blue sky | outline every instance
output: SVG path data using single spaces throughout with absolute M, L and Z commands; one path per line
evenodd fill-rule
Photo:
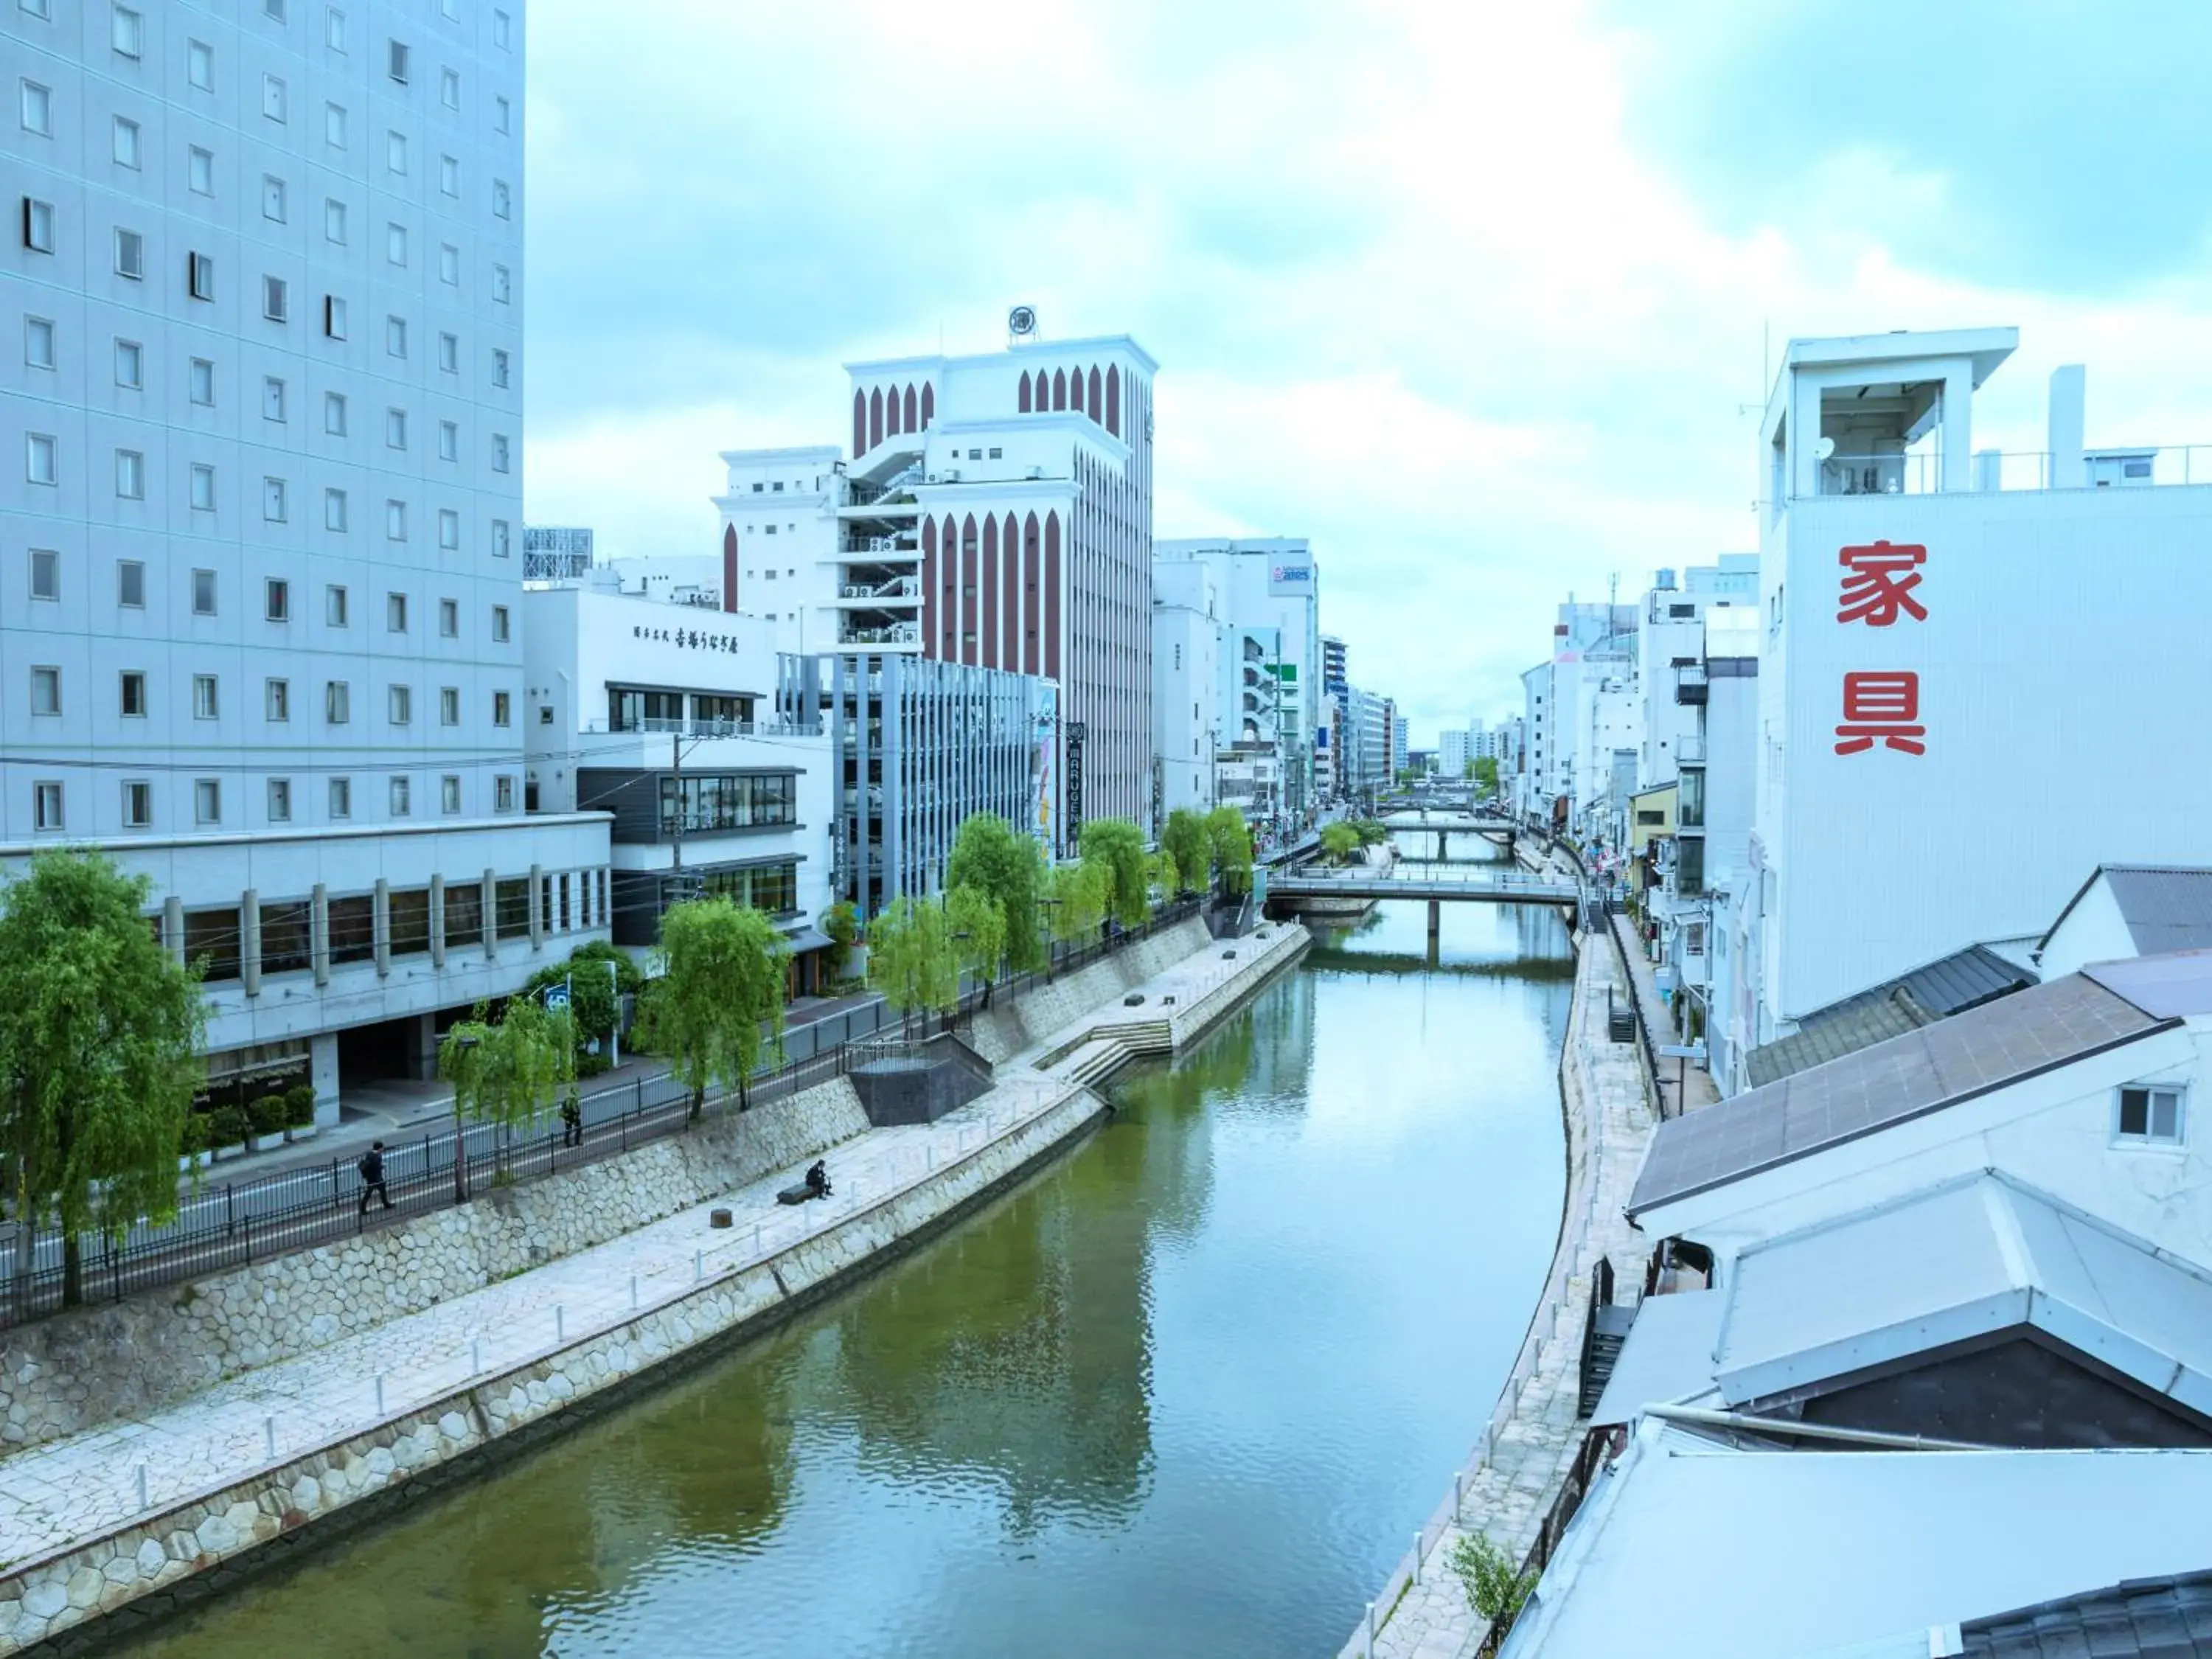
M 710 549 L 723 447 L 841 441 L 842 360 L 1000 343 L 1009 303 L 1036 304 L 1048 333 L 1132 332 L 1158 358 L 1157 533 L 1308 534 L 1322 569 L 1324 627 L 1347 638 L 1354 680 L 1401 698 L 1423 745 L 1442 725 L 1515 707 L 1517 672 L 1547 648 L 1551 605 L 1752 544 L 1753 433 L 1766 354 L 1791 335 L 2012 323 L 2023 347 L 1979 400 L 1977 443 L 2040 448 L 2044 381 L 2057 362 L 2087 362 L 2091 441 L 2212 442 L 2212 121 L 2204 114 L 2212 7 L 2024 1 L 1822 9 L 1763 3 L 1325 4 L 1302 0 L 945 0 L 927 7 L 713 0 L 538 0 L 530 9 L 528 512 L 533 522 L 592 524 L 614 554 Z

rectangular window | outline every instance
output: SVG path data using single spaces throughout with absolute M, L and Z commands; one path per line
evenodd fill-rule
M 332 244 L 343 246 L 347 240 L 347 210 L 345 203 L 335 198 L 325 198 L 325 240 Z
M 441 332 L 440 336 L 439 363 L 441 371 L 450 374 L 458 374 L 458 337 L 451 332 Z
M 422 954 L 428 949 L 429 895 L 427 889 L 392 890 L 388 896 L 390 950 L 394 956 Z
M 138 123 L 118 115 L 112 121 L 112 158 L 117 165 L 135 170 L 141 168 L 143 155 L 142 132 Z
M 460 700 L 459 689 L 455 687 L 446 687 L 441 689 L 440 698 L 441 725 L 447 726 L 458 726 L 460 720 Z
M 396 316 L 387 316 L 387 354 L 392 356 L 404 359 L 407 355 L 407 325 L 404 319 Z
M 411 814 L 411 781 L 407 775 L 393 775 L 389 781 L 390 815 L 394 817 L 405 817 Z
M 388 686 L 388 713 L 389 723 L 394 726 L 406 726 L 411 724 L 411 688 L 402 684 Z
M 403 634 L 408 632 L 408 609 L 407 596 L 400 592 L 387 594 L 387 630 L 393 633 Z
M 280 78 L 265 73 L 263 76 L 262 107 L 264 118 L 281 124 L 287 120 L 287 91 L 285 82 Z
M 35 665 L 31 670 L 31 712 L 33 715 L 46 716 L 58 715 L 61 712 L 60 668 L 51 665 Z
M 329 817 L 334 820 L 343 820 L 350 817 L 350 780 L 343 777 L 334 777 L 329 780 L 328 787 Z
M 397 223 L 387 223 L 387 262 L 396 266 L 404 267 L 408 262 L 407 234 L 404 227 Z
M 495 9 L 493 16 L 493 37 L 495 46 L 501 50 L 510 49 L 511 35 L 511 20 L 508 13 L 502 9 Z
M 116 383 L 118 386 L 129 389 L 143 389 L 143 349 L 137 342 L 118 339 L 114 343 Z
M 386 539 L 396 542 L 404 542 L 407 538 L 406 507 L 404 502 L 394 500 L 386 502 Z
M 2179 1086 L 2129 1085 L 2118 1090 L 2115 1140 L 2122 1144 L 2179 1146 L 2185 1143 L 2185 1091 Z
M 51 136 L 52 115 L 51 112 L 52 96 L 50 89 L 44 85 L 26 80 L 21 82 L 20 106 L 20 124 L 24 130 L 42 136 Z
M 404 410 L 394 408 L 387 410 L 386 424 L 386 444 L 389 448 L 404 451 L 407 447 L 407 416 Z
M 480 883 L 447 885 L 445 898 L 445 942 L 448 949 L 482 944 L 483 933 L 483 888 Z M 451 804 L 444 806 L 447 811 L 458 811 L 458 778 L 445 780 L 454 786 Z
M 492 465 L 495 471 L 503 473 L 509 471 L 511 460 L 509 438 L 505 434 L 494 434 L 492 441 Z
M 26 197 L 22 200 L 21 238 L 26 249 L 51 255 L 54 251 L 54 210 L 52 204 Z
M 495 778 L 495 810 L 499 812 L 511 812 L 514 808 L 514 783 L 513 776 L 502 775 Z
M 407 171 L 407 141 L 404 134 L 394 131 L 387 131 L 387 169 L 396 174 L 404 175 Z
M 194 781 L 195 823 L 204 825 L 219 824 L 222 821 L 222 787 L 220 779 L 200 779 Z M 230 921 L 229 933 L 235 933 L 235 911 L 219 911 L 212 913 Z M 187 915 L 187 947 L 189 951 L 191 915 Z M 234 958 L 236 948 L 234 937 L 228 947 Z M 216 969 L 212 967 L 205 977 L 216 977 Z
M 441 75 L 441 100 L 447 108 L 458 111 L 460 107 L 460 78 L 458 72 L 449 68 L 442 68 Z
M 333 965 L 370 961 L 374 952 L 374 898 L 369 895 L 330 899 L 327 905 L 330 956 Z
M 324 323 L 326 337 L 343 341 L 348 336 L 348 321 L 346 302 L 343 297 L 326 295 L 324 309 Z
M 455 775 L 446 775 L 441 781 L 441 811 L 448 815 L 459 813 L 461 808 L 460 778 Z M 477 939 L 456 939 L 452 935 L 454 889 L 448 889 L 448 943 L 475 943 Z M 480 893 L 480 889 L 457 890 Z
M 122 785 L 122 808 L 124 826 L 127 828 L 149 828 L 152 822 L 152 791 L 150 783 L 143 781 L 126 781 Z
M 112 9 L 111 41 L 112 48 L 118 54 L 134 59 L 143 58 L 143 27 L 141 15 L 134 9 L 118 5 Z
M 265 16 L 281 24 L 287 21 L 287 11 L 286 0 L 263 0 L 263 10 Z
M 404 85 L 410 81 L 410 50 L 408 45 L 395 40 L 387 41 L 387 71 L 391 80 Z
M 442 550 L 457 550 L 460 546 L 459 520 L 458 511 L 451 509 L 441 509 L 439 513 L 439 545 Z
M 195 405 L 212 407 L 215 402 L 214 382 L 214 367 L 210 360 L 194 358 L 190 361 L 188 378 L 190 400 Z
M 27 479 L 30 483 L 52 486 L 58 483 L 57 440 L 51 434 L 27 433 Z
M 211 152 L 201 147 L 192 146 L 188 150 L 188 187 L 192 193 L 212 197 L 214 193 L 213 170 L 213 157 Z
M 188 253 L 188 289 L 191 298 L 204 301 L 213 301 L 214 296 L 213 262 L 210 256 L 196 252 Z
M 114 234 L 114 263 L 117 274 L 129 280 L 143 280 L 144 272 L 143 239 L 142 234 L 118 227 Z
M 492 381 L 496 387 L 506 388 L 510 386 L 510 358 L 508 351 L 504 349 L 495 348 L 492 353 Z
M 342 53 L 346 52 L 346 15 L 336 7 L 326 8 L 325 26 L 326 46 L 330 50 Z
M 511 694 L 506 691 L 495 691 L 493 696 L 493 725 L 497 727 L 506 727 L 511 725 Z
M 343 681 L 328 681 L 325 689 L 325 720 L 327 724 L 335 726 L 349 724 L 349 683 Z
M 328 146 L 342 149 L 347 147 L 347 110 L 336 103 L 325 103 L 325 142 Z
M 264 618 L 270 622 L 284 623 L 289 621 L 289 580 L 276 578 L 264 579 Z
M 143 609 L 144 605 L 145 566 L 141 561 L 118 561 L 117 568 L 117 603 L 119 608 Z
M 507 521 L 495 520 L 492 524 L 492 550 L 495 557 L 503 558 L 509 556 L 509 532 Z
M 495 130 L 504 135 L 511 131 L 511 110 L 508 98 L 498 95 L 495 100 Z
M 453 638 L 459 636 L 459 602 L 453 599 L 441 599 L 439 605 L 440 632 L 441 637 Z
M 285 384 L 281 378 L 268 376 L 264 380 L 264 419 L 270 422 L 282 422 L 287 419 L 286 409 Z
M 187 57 L 188 81 L 193 88 L 204 91 L 212 91 L 213 50 L 209 45 L 195 40 L 188 42 Z
M 115 453 L 116 475 L 116 495 L 125 499 L 143 500 L 144 494 L 144 461 L 143 454 L 137 452 L 119 450 Z
M 449 243 L 440 244 L 439 272 L 441 280 L 447 285 L 457 286 L 459 280 L 459 252 L 457 246 Z
M 215 470 L 210 464 L 193 464 L 190 469 L 189 499 L 191 510 L 213 513 L 216 509 L 216 486 Z
M 288 723 L 289 717 L 289 681 L 282 678 L 271 678 L 264 681 L 264 719 L 272 723 Z
M 348 498 L 344 490 L 332 487 L 325 489 L 326 531 L 342 533 L 348 530 Z
M 271 477 L 264 477 L 264 520 L 274 523 L 288 522 L 288 501 L 285 480 Z
M 288 319 L 288 286 L 283 279 L 264 275 L 263 281 L 264 319 L 281 324 Z
M 509 611 L 506 605 L 495 605 L 492 610 L 492 635 L 495 642 L 507 643 L 509 639 Z
M 39 830 L 58 830 L 64 828 L 63 787 L 59 781 L 39 781 L 34 784 L 34 828 Z
M 440 459 L 456 463 L 459 459 L 459 430 L 457 422 L 451 421 L 441 421 L 440 424 L 439 441 Z
M 144 671 L 129 670 L 119 672 L 118 712 L 122 718 L 144 718 L 147 714 L 147 684 Z
M 28 367 L 53 370 L 57 365 L 55 325 L 50 319 L 31 317 L 25 319 L 25 361 Z
M 60 597 L 60 563 L 58 551 L 48 550 L 32 550 L 29 556 L 30 574 L 30 596 L 33 599 L 58 601 Z
M 505 180 L 495 180 L 493 189 L 493 209 L 495 216 L 503 219 L 511 218 L 511 193 L 509 186 Z
M 288 196 L 284 180 L 272 175 L 264 175 L 263 216 L 270 221 L 281 223 L 288 222 Z
M 510 274 L 507 267 L 503 264 L 494 264 L 492 270 L 491 289 L 495 303 L 505 304 L 510 301 Z
M 527 934 L 529 923 L 529 883 L 527 878 L 499 879 L 495 884 L 494 925 L 496 937 L 502 939 Z
M 219 719 L 220 710 L 218 677 L 211 675 L 195 675 L 193 678 L 193 714 L 196 720 L 211 720 Z
M 343 437 L 347 434 L 347 400 L 343 394 L 333 392 L 325 394 L 325 428 L 326 434 Z
M 289 779 L 270 778 L 267 787 L 268 817 L 271 823 L 286 823 L 291 819 L 291 790 Z M 264 936 L 265 945 L 267 935 L 265 927 Z
M 348 591 L 343 586 L 326 586 L 326 624 L 333 628 L 344 628 L 349 627 Z

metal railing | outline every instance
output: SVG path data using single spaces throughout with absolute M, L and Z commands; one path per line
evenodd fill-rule
M 2102 447 L 2083 451 L 2077 476 L 2067 457 L 2065 482 L 2060 483 L 2061 461 L 2050 452 L 1978 452 L 1968 459 L 1966 490 L 1982 493 L 2041 491 L 2059 488 L 2135 488 L 2212 483 L 2212 444 Z M 1931 450 L 1833 454 L 1819 461 L 1817 495 L 1915 495 L 1945 492 L 1943 458 Z
M 777 720 L 745 721 L 727 720 L 643 716 L 617 724 L 604 719 L 588 721 L 581 729 L 585 735 L 671 735 L 706 738 L 818 736 L 823 729 L 821 723 Z
M 135 1223 L 114 1245 L 92 1237 L 82 1239 L 78 1276 L 82 1302 L 108 1301 L 357 1235 L 387 1216 L 380 1195 L 364 1192 L 354 1149 L 320 1163 L 246 1180 L 202 1185 L 182 1198 L 177 1218 L 168 1224 Z M 394 1219 L 431 1213 L 496 1189 L 537 1180 L 686 1129 L 690 1121 L 690 1091 L 665 1070 L 580 1096 L 580 1133 L 570 1133 L 549 1111 L 550 1127 L 516 1136 L 478 1122 L 386 1142 L 383 1182 Z M 786 1031 L 783 1060 L 755 1071 L 740 1109 L 776 1101 L 843 1074 L 862 1058 L 864 1040 L 902 1022 L 878 1000 Z M 50 1316 L 64 1309 L 65 1268 L 59 1233 L 42 1228 L 31 1239 L 28 1281 L 14 1277 L 18 1237 L 0 1237 L 0 1329 Z M 1010 996 L 1084 967 L 1199 914 L 1201 901 L 1188 897 L 1164 906 L 1145 923 L 1086 943 L 1052 945 L 1049 967 L 1000 981 L 989 994 Z M 972 981 L 964 985 L 955 1016 L 973 1012 L 985 1000 L 985 988 Z M 710 1095 L 702 1116 L 717 1116 L 731 1109 L 733 1095 Z

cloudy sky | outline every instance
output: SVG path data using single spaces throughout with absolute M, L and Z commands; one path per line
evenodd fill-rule
M 842 441 L 847 359 L 1000 345 L 1009 303 L 1034 303 L 1048 334 L 1132 333 L 1158 359 L 1157 532 L 1310 535 L 1322 573 L 1323 628 L 1347 638 L 1353 678 L 1411 707 L 1414 738 L 1518 706 L 1517 673 L 1547 649 L 1551 605 L 1752 544 L 1753 443 L 1765 364 L 1789 336 L 2011 323 L 2022 349 L 1978 400 L 1977 446 L 2040 449 L 2045 380 L 2056 363 L 2087 362 L 2091 443 L 2212 441 L 2212 122 L 2204 114 L 2212 7 L 2118 0 L 1879 0 L 1843 9 L 1753 1 L 960 0 L 862 5 L 842 0 L 532 0 L 529 35 L 529 517 L 594 526 L 609 553 L 708 550 L 722 447 Z

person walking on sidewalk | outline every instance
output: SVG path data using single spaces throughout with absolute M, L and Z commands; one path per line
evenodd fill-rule
M 365 1218 L 372 1192 L 380 1197 L 384 1210 L 393 1209 L 384 1173 L 383 1144 L 380 1139 L 373 1142 L 371 1148 L 359 1160 L 357 1169 L 362 1183 L 358 1213 Z
M 584 1137 L 580 1101 L 573 1088 L 564 1098 L 561 1109 L 561 1116 L 563 1126 L 563 1148 L 581 1147 Z

